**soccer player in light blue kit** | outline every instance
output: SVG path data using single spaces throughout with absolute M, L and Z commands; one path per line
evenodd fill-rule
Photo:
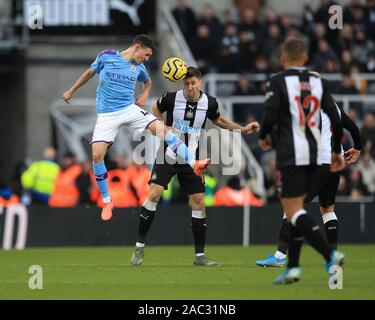
M 107 171 L 104 161 L 104 157 L 108 148 L 114 141 L 120 127 L 124 125 L 136 129 L 149 129 L 152 134 L 164 139 L 168 147 L 192 167 L 196 175 L 202 175 L 209 164 L 210 159 L 196 160 L 187 147 L 176 135 L 153 115 L 140 108 L 145 105 L 150 93 L 152 83 L 144 64 L 152 54 L 154 50 L 153 39 L 148 35 L 139 35 L 134 38 L 131 46 L 123 51 L 106 50 L 100 53 L 89 69 L 85 71 L 72 87 L 63 94 L 62 98 L 68 103 L 75 91 L 76 91 L 93 77 L 95 73 L 99 74 L 99 82 L 96 93 L 96 108 L 98 116 L 92 139 L 92 150 L 93 168 L 99 190 L 103 198 L 104 206 L 100 217 L 105 221 L 111 219 L 113 206 L 108 189 Z M 135 99 L 135 92 L 136 82 L 143 82 L 143 92 Z

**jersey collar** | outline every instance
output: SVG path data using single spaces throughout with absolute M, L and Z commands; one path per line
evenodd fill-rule
M 198 99 L 194 100 L 190 100 L 186 95 L 184 90 L 181 91 L 183 91 L 183 95 L 186 100 L 190 102 L 195 102 L 199 101 L 202 97 L 203 96 L 203 92 L 201 90 L 200 93 L 200 97 L 199 95 Z

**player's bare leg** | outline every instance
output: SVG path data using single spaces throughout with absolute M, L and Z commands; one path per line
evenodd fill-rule
M 197 193 L 189 195 L 192 209 L 192 230 L 194 238 L 195 246 L 195 256 L 194 265 L 199 266 L 216 266 L 217 264 L 216 262 L 212 261 L 206 256 L 204 251 L 205 247 L 205 243 L 207 224 L 205 210 L 204 197 L 204 193 Z
M 148 127 L 152 134 L 164 140 L 167 144 L 170 149 L 180 157 L 194 169 L 194 173 L 199 176 L 202 176 L 210 163 L 210 159 L 199 160 L 195 160 L 194 157 L 189 150 L 182 140 L 181 140 L 173 133 L 172 129 L 166 126 L 160 121 L 157 120 L 151 123 Z
M 93 168 L 98 187 L 103 198 L 104 206 L 101 213 L 101 219 L 108 222 L 112 217 L 113 202 L 112 202 L 110 197 L 108 188 L 107 171 L 104 161 L 104 157 L 108 148 L 109 143 L 99 141 L 101 142 L 94 142 L 92 145 L 92 152 Z

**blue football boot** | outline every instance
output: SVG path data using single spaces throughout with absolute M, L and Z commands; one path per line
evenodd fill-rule
M 285 264 L 287 259 L 286 258 L 280 259 L 276 258 L 274 254 L 270 254 L 266 259 L 262 260 L 258 260 L 256 261 L 256 265 L 263 267 L 283 267 Z

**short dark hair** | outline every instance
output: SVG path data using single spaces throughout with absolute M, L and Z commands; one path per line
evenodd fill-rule
M 133 40 L 132 45 L 139 44 L 144 47 L 149 48 L 153 51 L 154 51 L 154 43 L 153 39 L 150 35 L 144 34 L 140 34 L 142 35 L 137 35 Z
M 195 77 L 199 79 L 203 78 L 202 77 L 200 70 L 198 68 L 191 66 L 190 65 L 187 69 L 187 72 L 184 78 L 185 79 L 186 79 L 190 78 Z
M 282 51 L 285 56 L 286 59 L 290 61 L 294 61 L 303 59 L 306 54 L 307 56 L 307 49 L 306 45 L 301 39 L 295 38 L 291 37 L 293 38 L 289 38 L 283 43 L 282 47 Z

